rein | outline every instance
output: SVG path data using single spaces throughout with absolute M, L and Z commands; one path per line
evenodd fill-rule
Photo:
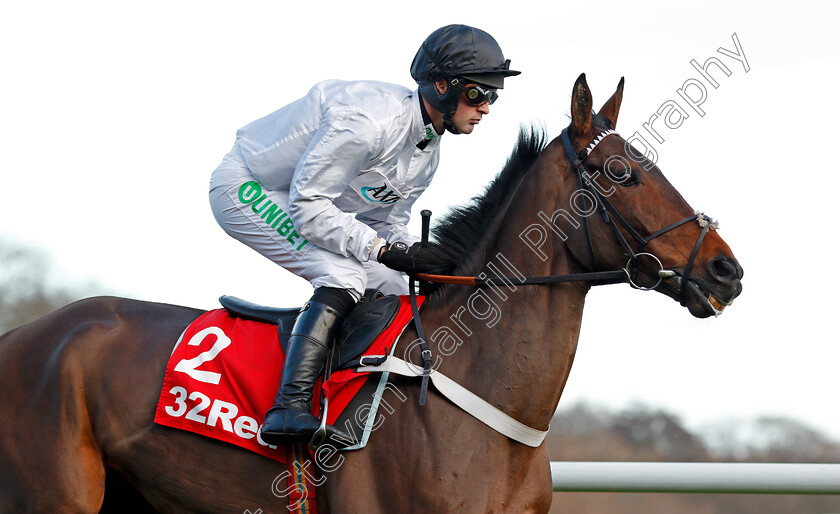
M 717 229 L 717 223 L 705 214 L 698 212 L 656 231 L 647 237 L 643 237 L 625 219 L 598 188 L 593 187 L 593 183 L 583 164 L 594 148 L 607 136 L 615 132 L 609 129 L 602 132 L 583 150 L 576 153 L 565 128 L 560 135 L 565 149 L 571 161 L 572 168 L 576 171 L 580 189 L 590 192 L 597 201 L 598 212 L 613 232 L 629 258 L 624 268 L 612 271 L 588 272 L 574 274 L 527 277 L 523 279 L 507 277 L 488 277 L 437 275 L 419 273 L 415 275 L 417 279 L 429 282 L 482 287 L 489 286 L 502 286 L 514 283 L 525 285 L 538 285 L 582 281 L 590 281 L 595 285 L 604 285 L 627 282 L 634 288 L 642 290 L 652 290 L 657 288 L 663 280 L 678 275 L 675 271 L 665 270 L 660 260 L 653 254 L 642 251 L 650 241 L 680 226 L 696 220 L 702 229 L 688 260 L 682 275 L 680 297 L 680 303 L 684 306 L 686 302 L 686 289 L 693 263 L 708 230 Z M 649 287 L 639 285 L 634 281 L 638 270 L 638 261 L 640 256 L 647 256 L 654 259 L 660 266 L 657 283 Z M 597 264 L 588 224 L 588 216 L 582 216 L 584 231 L 587 237 L 589 253 L 596 268 Z M 634 251 L 613 219 L 617 221 L 639 244 L 638 248 Z M 427 241 L 430 211 L 426 210 L 420 213 L 423 218 L 424 236 L 423 241 Z

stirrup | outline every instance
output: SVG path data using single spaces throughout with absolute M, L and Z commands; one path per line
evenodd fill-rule
M 323 411 L 321 414 L 321 421 L 319 427 L 312 436 L 309 443 L 309 450 L 315 451 L 323 445 L 327 436 L 327 429 L 326 431 L 328 408 L 329 402 L 325 395 L 324 397 L 324 406 Z
M 355 436 L 345 432 L 338 427 L 327 423 L 328 409 L 328 400 L 325 396 L 323 399 L 323 414 L 320 420 L 320 426 L 313 434 L 309 443 L 309 449 L 314 452 L 328 442 L 336 449 L 340 450 L 352 446 L 359 444 L 359 441 L 355 439 Z

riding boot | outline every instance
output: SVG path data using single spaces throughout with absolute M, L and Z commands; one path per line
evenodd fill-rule
M 261 438 L 267 443 L 281 445 L 311 437 L 320 425 L 320 421 L 311 412 L 313 387 L 327 360 L 330 346 L 336 338 L 346 316 L 352 308 L 355 302 L 346 291 L 332 288 L 319 288 L 311 300 L 304 306 L 293 327 L 282 372 L 282 380 L 276 396 L 274 405 L 267 413 L 260 431 Z M 351 301 L 335 301 L 336 291 L 343 293 Z M 340 437 L 351 438 L 334 427 L 330 427 L 330 432 Z

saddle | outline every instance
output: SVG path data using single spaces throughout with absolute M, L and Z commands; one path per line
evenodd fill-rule
M 393 322 L 400 307 L 400 299 L 396 296 L 385 296 L 377 289 L 368 289 L 345 320 L 337 339 L 331 369 L 333 371 L 359 366 L 358 358 L 370 346 L 371 342 Z M 279 341 L 284 353 L 286 352 L 293 327 L 301 308 L 278 308 L 259 305 L 233 296 L 221 296 L 218 301 L 233 315 L 245 319 L 277 325 Z
M 223 308 L 207 311 L 187 326 L 176 343 L 167 363 L 155 417 L 156 424 L 195 433 L 232 444 L 281 462 L 287 462 L 286 449 L 267 444 L 259 435 L 259 424 L 264 414 L 272 405 L 281 378 L 285 351 L 299 309 L 281 309 L 262 306 L 231 297 L 222 297 Z M 329 380 L 315 382 L 312 411 L 318 417 L 323 409 L 327 424 L 342 426 L 357 444 L 351 449 L 363 448 L 377 418 L 376 413 L 388 373 L 359 371 L 360 366 L 379 365 L 384 362 L 413 315 L 407 296 L 385 296 L 375 291 L 368 291 L 344 322 L 334 355 Z M 318 400 L 323 397 L 328 399 L 329 410 Z M 360 418 L 358 412 L 369 413 Z

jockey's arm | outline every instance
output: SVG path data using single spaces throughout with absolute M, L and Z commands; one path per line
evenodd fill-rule
M 405 199 L 401 199 L 394 204 L 387 217 L 384 221 L 373 216 L 363 213 L 356 216 L 358 220 L 373 228 L 377 232 L 378 236 L 389 242 L 402 241 L 410 246 L 421 239 L 409 233 L 407 225 L 410 219 L 412 206 L 420 195 L 424 192 L 428 185 L 428 183 L 416 189 Z
M 343 212 L 332 203 L 342 194 L 361 169 L 366 168 L 375 155 L 377 143 L 382 139 L 378 125 L 359 111 L 344 110 L 330 114 L 318 130 L 295 170 L 290 187 L 289 200 L 290 215 L 299 233 L 313 243 L 335 253 L 367 261 L 378 237 L 376 230 L 356 219 L 355 214 Z

